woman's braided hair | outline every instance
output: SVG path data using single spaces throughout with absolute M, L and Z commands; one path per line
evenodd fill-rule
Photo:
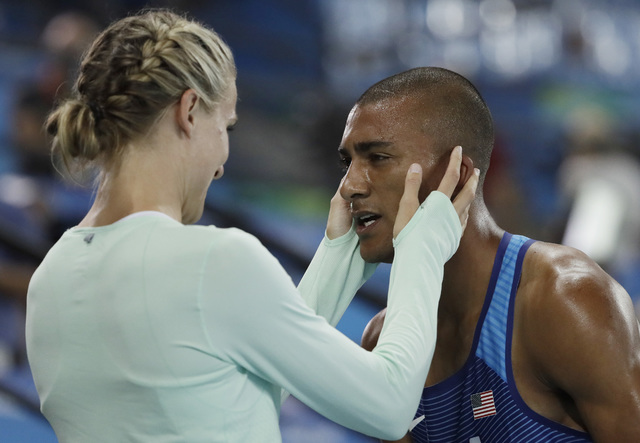
M 187 89 L 195 90 L 204 109 L 211 112 L 237 75 L 231 50 L 212 29 L 165 10 L 152 10 L 114 22 L 97 37 L 83 59 L 72 97 L 60 104 L 51 114 L 46 123 L 47 131 L 54 136 L 52 149 L 61 155 L 67 168 L 72 160 L 86 162 L 110 160 L 125 145 L 137 137 L 143 136 L 168 107 L 177 101 Z

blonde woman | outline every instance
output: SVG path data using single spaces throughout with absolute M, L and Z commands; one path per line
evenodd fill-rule
M 61 442 L 280 442 L 278 423 L 280 404 L 286 390 L 325 416 L 349 428 L 380 438 L 398 438 L 405 432 L 415 410 L 434 347 L 436 312 L 444 264 L 457 247 L 477 181 L 471 178 L 451 204 L 450 197 L 458 185 L 461 153 L 455 148 L 440 187 L 419 207 L 420 167 L 408 172 L 406 191 L 396 222 L 396 261 L 393 266 L 386 327 L 374 352 L 365 351 L 333 328 L 358 288 L 376 267 L 361 260 L 349 206 L 337 193 L 332 201 L 327 233 L 298 289 L 279 264 L 253 236 L 240 230 L 191 225 L 201 217 L 205 196 L 212 180 L 222 177 L 229 151 L 227 131 L 236 123 L 236 71 L 231 51 L 211 29 L 167 11 L 151 11 L 114 22 L 97 38 L 82 61 L 74 97 L 61 104 L 48 119 L 48 129 L 54 136 L 53 148 L 69 163 L 82 161 L 100 170 L 94 203 L 83 220 L 60 237 L 34 275 L 28 293 L 27 334 L 28 354 L 43 411 Z

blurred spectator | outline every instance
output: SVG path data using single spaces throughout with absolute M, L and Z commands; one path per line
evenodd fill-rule
M 567 120 L 567 136 L 568 154 L 560 170 L 559 177 L 560 187 L 570 206 L 563 243 L 578 248 L 589 255 L 623 284 L 637 304 L 640 300 L 640 186 L 640 161 L 630 148 L 630 142 L 612 116 L 601 107 L 582 107 L 570 114 Z
M 48 55 L 38 76 L 36 88 L 45 98 L 54 99 L 66 95 L 75 77 L 75 71 L 81 56 L 98 33 L 100 28 L 97 22 L 83 13 L 72 11 L 67 11 L 54 16 L 46 25 L 41 36 L 41 44 Z
M 22 331 L 24 327 L 24 307 L 28 283 L 37 263 L 32 255 L 28 257 L 20 253 L 20 242 L 28 250 L 33 243 L 49 244 L 59 237 L 64 230 L 76 223 L 89 205 L 90 190 L 80 188 L 59 177 L 53 165 L 50 150 L 50 139 L 44 130 L 44 122 L 55 100 L 66 95 L 79 59 L 87 44 L 95 37 L 98 27 L 88 16 L 73 12 L 66 12 L 52 18 L 46 25 L 42 34 L 41 44 L 44 49 L 44 56 L 39 68 L 32 79 L 18 86 L 10 114 L 9 135 L 9 147 L 15 160 L 16 170 L 0 175 L 0 227 L 3 239 L 9 237 L 17 247 L 0 249 L 0 301 L 6 309 L 2 310 L 0 339 L 11 343 L 14 363 L 20 363 L 25 357 Z
M 19 93 L 12 110 L 11 133 L 12 148 L 16 157 L 19 172 L 27 175 L 46 176 L 52 176 L 53 168 L 49 151 L 49 139 L 43 129 L 43 124 L 52 104 L 52 98 L 44 94 L 33 85 L 28 85 Z

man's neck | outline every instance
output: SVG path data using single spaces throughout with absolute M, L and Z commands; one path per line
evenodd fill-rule
M 471 209 L 467 226 L 457 251 L 445 266 L 443 285 L 439 311 L 441 316 L 454 319 L 461 319 L 476 311 L 481 309 L 492 272 L 495 256 L 504 232 L 494 221 L 483 202 L 475 202 Z

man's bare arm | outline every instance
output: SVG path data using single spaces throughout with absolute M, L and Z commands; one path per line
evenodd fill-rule
M 548 273 L 537 281 L 546 281 L 547 287 L 534 292 L 540 294 L 540 303 L 528 303 L 527 324 L 531 329 L 524 332 L 535 361 L 540 362 L 541 377 L 549 383 L 551 388 L 565 393 L 576 404 L 576 422 L 583 426 L 596 442 L 640 442 L 640 331 L 631 300 L 626 291 L 597 265 L 582 253 L 566 247 L 542 244 L 541 254 L 532 258 L 534 268 Z

